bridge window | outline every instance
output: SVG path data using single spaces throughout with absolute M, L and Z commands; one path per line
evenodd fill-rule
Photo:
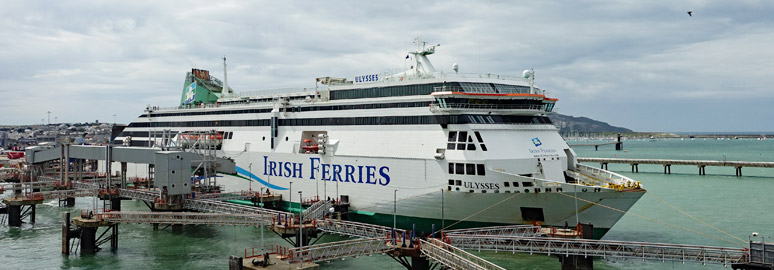
M 477 174 L 483 176 L 485 175 L 485 168 L 484 164 L 476 164 L 477 170 Z
M 504 187 L 509 187 L 510 186 L 509 182 L 504 182 L 503 185 L 504 183 Z

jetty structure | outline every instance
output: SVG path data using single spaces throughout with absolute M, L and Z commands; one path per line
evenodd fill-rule
M 62 254 L 99 252 L 102 244 L 110 243 L 111 250 L 118 250 L 119 223 L 134 223 L 174 226 L 193 225 L 270 226 L 271 230 L 289 240 L 293 247 L 263 245 L 245 249 L 243 254 L 229 258 L 229 269 L 319 269 L 319 264 L 331 260 L 379 254 L 389 255 L 408 269 L 422 270 L 442 267 L 452 269 L 504 269 L 475 255 L 471 251 L 504 251 L 555 256 L 562 262 L 563 269 L 593 269 L 593 258 L 691 262 L 730 265 L 738 269 L 755 269 L 759 266 L 771 266 L 771 261 L 767 262 L 774 245 L 751 241 L 748 248 L 719 247 L 635 242 L 593 240 L 593 224 L 583 224 L 562 228 L 534 225 L 514 225 L 451 230 L 433 227 L 429 236 L 416 236 L 416 228 L 410 230 L 342 220 L 341 200 L 309 200 L 298 214 L 263 207 L 263 202 L 257 206 L 235 204 L 226 201 L 236 198 L 256 198 L 261 202 L 282 197 L 262 192 L 191 192 L 179 197 L 168 189 L 172 185 L 191 183 L 193 173 L 180 178 L 167 177 L 180 173 L 179 169 L 200 167 L 196 160 L 208 160 L 183 151 L 155 148 L 112 149 L 108 146 L 66 146 L 28 149 L 29 171 L 14 183 L 14 200 L 21 200 L 31 204 L 44 200 L 95 196 L 102 200 L 104 208 L 84 209 L 80 216 L 72 218 L 64 212 L 62 227 Z M 148 188 L 133 188 L 123 181 L 123 173 L 117 177 L 87 169 L 81 164 L 91 164 L 100 159 L 117 161 L 130 159 L 130 157 L 151 159 L 142 161 L 156 164 L 154 177 L 145 179 Z M 127 199 L 136 199 L 148 203 L 151 212 L 132 212 L 120 211 L 120 201 Z M 325 233 L 345 235 L 356 239 L 320 244 L 309 241 Z M 216 170 L 228 171 L 228 160 L 220 160 L 218 165 Z M 164 165 L 170 156 L 180 162 L 176 165 Z M 54 153 L 65 153 L 58 157 Z
M 342 220 L 347 204 L 340 200 L 303 199 L 299 213 L 266 208 L 264 203 L 281 199 L 281 195 L 260 191 L 224 192 L 208 187 L 209 192 L 199 192 L 202 176 L 195 175 L 204 160 L 211 160 L 210 169 L 227 173 L 232 168 L 228 159 L 213 159 L 172 148 L 132 148 L 105 146 L 79 146 L 65 145 L 57 147 L 33 147 L 27 150 L 28 170 L 11 184 L 13 195 L 4 199 L 10 225 L 21 224 L 23 217 L 10 210 L 15 200 L 31 206 L 53 198 L 63 200 L 63 207 L 73 206 L 67 202 L 76 197 L 97 197 L 103 202 L 101 207 L 82 210 L 79 216 L 70 218 L 69 212 L 63 214 L 62 231 L 62 254 L 98 252 L 103 244 L 110 243 L 111 250 L 118 250 L 119 224 L 128 223 L 174 226 L 201 225 L 266 226 L 289 242 L 292 247 L 262 245 L 245 249 L 244 253 L 229 258 L 229 269 L 319 269 L 320 264 L 331 260 L 379 254 L 390 256 L 408 269 L 423 270 L 440 267 L 452 269 L 504 269 L 475 255 L 471 251 L 504 251 L 555 256 L 561 261 L 563 269 L 593 269 L 593 258 L 691 262 L 730 265 L 737 269 L 756 269 L 760 266 L 772 266 L 770 258 L 774 245 L 751 241 L 748 247 L 721 247 L 599 240 L 593 240 L 593 224 L 581 224 L 571 227 L 555 227 L 539 225 L 513 225 L 462 229 L 432 228 L 428 236 L 418 236 L 415 227 L 411 230 Z M 94 164 L 101 161 L 154 163 L 152 176 L 141 181 L 127 181 L 125 165 L 118 176 L 94 171 Z M 151 212 L 120 211 L 120 202 L 128 198 L 146 202 Z M 312 240 L 326 233 L 338 234 L 356 238 L 351 240 L 319 244 Z M 258 202 L 257 206 L 230 203 L 229 200 L 247 198 Z M 169 187 L 187 186 L 192 189 L 180 195 Z M 140 183 L 146 186 L 135 188 L 130 185 Z
M 699 175 L 706 175 L 706 167 L 710 166 L 729 167 L 735 167 L 735 176 L 742 176 L 742 168 L 745 167 L 770 168 L 774 168 L 774 162 L 740 161 L 712 160 L 688 160 L 666 159 L 638 159 L 616 158 L 605 158 L 579 157 L 578 162 L 599 163 L 602 169 L 607 169 L 609 163 L 630 164 L 632 172 L 639 172 L 639 164 L 648 164 L 663 165 L 665 174 L 671 174 L 671 165 L 680 165 L 697 166 L 699 170 Z

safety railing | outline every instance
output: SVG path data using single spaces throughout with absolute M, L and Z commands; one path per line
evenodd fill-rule
M 326 219 L 322 220 L 318 220 L 317 225 L 318 229 L 325 232 L 361 238 L 367 238 L 390 237 L 392 233 L 393 229 L 389 227 L 370 224 L 361 223 L 332 219 Z M 397 236 L 403 235 L 407 231 L 400 229 L 394 229 Z
M 479 104 L 457 103 L 433 103 L 430 105 L 431 109 L 446 110 L 522 110 L 541 111 L 545 111 L 545 105 L 525 104 Z
M 332 203 L 329 201 L 321 201 L 317 200 L 319 201 L 314 202 L 311 206 L 303 211 L 302 220 L 314 219 L 323 219 L 328 211 L 332 207 Z
M 246 226 L 258 226 L 262 223 L 265 225 L 270 225 L 270 218 L 257 215 L 233 214 L 226 215 L 210 213 L 180 212 L 108 212 L 103 215 L 103 220 L 116 223 L 158 224 L 201 225 L 223 225 Z
M 289 263 L 313 262 L 326 261 L 336 259 L 384 253 L 395 249 L 387 244 L 389 241 L 384 238 L 369 238 L 367 239 L 361 239 L 341 241 L 294 248 L 290 250 Z
M 427 257 L 444 265 L 452 269 L 470 269 L 493 270 L 505 270 L 505 269 L 470 253 L 456 247 L 450 245 L 438 239 L 431 238 L 426 241 L 424 240 L 420 240 L 420 252 Z
M 446 242 L 458 248 L 477 250 L 520 252 L 533 254 L 538 253 L 553 255 L 565 255 L 594 256 L 606 259 L 632 259 L 670 261 L 709 263 L 726 265 L 734 263 L 748 262 L 749 254 L 749 249 L 706 246 L 614 241 L 534 237 L 447 235 Z
M 508 236 L 536 237 L 541 235 L 541 226 L 531 225 L 513 225 L 509 226 L 500 226 L 486 227 L 465 229 L 449 230 L 443 232 L 443 234 L 448 235 L 485 235 Z

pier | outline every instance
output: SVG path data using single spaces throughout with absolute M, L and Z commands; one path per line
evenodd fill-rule
M 579 162 L 599 163 L 602 169 L 607 169 L 609 163 L 630 164 L 633 172 L 639 172 L 639 164 L 648 164 L 663 165 L 665 174 L 671 174 L 671 165 L 682 165 L 697 166 L 699 170 L 699 175 L 706 175 L 705 167 L 709 166 L 730 167 L 734 167 L 736 176 L 742 176 L 742 167 L 774 168 L 774 162 L 737 161 L 700 160 L 686 160 L 664 159 L 636 159 L 614 158 L 600 158 L 578 157 Z
M 593 146 L 595 149 L 597 152 L 600 146 L 611 145 L 615 145 L 615 150 L 619 150 L 617 151 L 623 150 L 623 144 L 622 137 L 621 133 L 617 133 L 617 140 L 615 141 L 609 142 L 589 143 L 585 143 L 567 144 L 571 147 Z
M 98 252 L 103 244 L 110 243 L 110 249 L 117 252 L 119 241 L 119 225 L 128 223 L 173 226 L 192 225 L 215 226 L 266 226 L 294 247 L 262 246 L 246 248 L 243 253 L 229 258 L 229 269 L 319 269 L 319 265 L 332 260 L 380 254 L 388 256 L 409 270 L 426 270 L 439 268 L 499 270 L 503 268 L 475 255 L 470 251 L 504 251 L 555 256 L 559 258 L 563 269 L 593 269 L 593 258 L 691 262 L 706 264 L 734 265 L 735 269 L 752 269 L 758 265 L 771 266 L 766 250 L 774 250 L 774 246 L 750 242 L 750 248 L 738 248 L 635 242 L 590 240 L 593 225 L 581 224 L 573 228 L 544 227 L 537 225 L 517 225 L 438 231 L 433 227 L 429 237 L 416 236 L 416 228 L 409 230 L 341 220 L 348 208 L 347 200 L 320 200 L 316 198 L 300 198 L 301 211 L 297 214 L 263 207 L 263 202 L 282 201 L 281 195 L 261 192 L 247 191 L 225 193 L 206 185 L 179 190 L 174 189 L 194 181 L 189 175 L 174 172 L 209 166 L 205 173 L 229 168 L 228 159 L 204 164 L 197 160 L 207 159 L 186 152 L 165 151 L 155 148 L 120 149 L 65 146 L 65 148 L 35 149 L 27 156 L 33 169 L 20 182 L 1 185 L 15 193 L 3 199 L 4 213 L 8 214 L 9 225 L 20 226 L 25 217 L 34 222 L 35 206 L 46 200 L 74 201 L 75 197 L 96 197 L 103 201 L 103 208 L 83 210 L 79 216 L 71 218 L 69 211 L 62 216 L 62 253 L 68 255 L 74 253 L 86 254 Z M 103 160 L 123 160 L 153 164 L 155 177 L 147 178 L 147 188 L 131 188 L 126 185 L 125 165 L 114 183 L 110 174 L 86 174 L 83 170 L 83 160 Z M 143 201 L 151 211 L 121 211 L 121 201 L 129 199 Z M 315 244 L 323 234 L 337 234 L 353 238 L 348 240 L 319 244 Z M 260 205 L 245 205 L 227 202 L 236 199 L 248 199 Z M 622 163 L 633 160 L 617 159 Z M 586 162 L 605 162 L 582 159 Z M 45 170 L 54 167 L 59 171 Z

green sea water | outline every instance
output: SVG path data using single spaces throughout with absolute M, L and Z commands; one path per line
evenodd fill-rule
M 666 176 L 661 165 L 640 165 L 638 173 L 631 173 L 629 164 L 610 164 L 609 169 L 641 181 L 648 192 L 608 233 L 603 239 L 615 240 L 740 247 L 746 244 L 678 212 L 663 202 L 668 203 L 700 220 L 745 241 L 751 232 L 759 232 L 762 236 L 774 237 L 774 204 L 771 199 L 774 192 L 774 168 L 743 168 L 744 177 L 735 177 L 733 167 L 708 167 L 704 176 L 698 176 L 698 168 L 691 166 L 672 166 L 672 174 Z M 111 252 L 108 248 L 93 255 L 61 255 L 61 212 L 70 211 L 75 215 L 93 205 L 93 199 L 78 198 L 75 208 L 59 208 L 54 201 L 37 207 L 37 224 L 25 224 L 20 228 L 0 226 L 0 269 L 227 269 L 228 255 L 242 255 L 245 248 L 260 245 L 260 230 L 254 227 L 212 226 L 185 226 L 178 232 L 170 228 L 154 231 L 150 225 L 125 224 L 119 225 L 119 247 L 117 252 Z M 671 140 L 629 140 L 624 143 L 625 151 L 615 151 L 613 146 L 603 146 L 596 152 L 593 147 L 580 147 L 575 150 L 581 157 L 598 157 L 689 159 L 720 160 L 774 161 L 774 140 Z M 508 269 L 559 269 L 560 265 L 557 258 L 553 256 L 470 251 Z M 694 263 L 605 260 L 594 261 L 595 269 L 725 269 L 719 265 L 703 265 Z M 384 254 L 369 257 L 351 258 L 321 264 L 321 269 L 406 269 Z M 266 244 L 290 246 L 286 242 L 269 231 L 264 231 Z M 146 210 L 144 203 L 132 201 L 123 201 L 123 210 Z M 339 241 L 345 238 L 336 236 L 324 236 L 319 242 Z

